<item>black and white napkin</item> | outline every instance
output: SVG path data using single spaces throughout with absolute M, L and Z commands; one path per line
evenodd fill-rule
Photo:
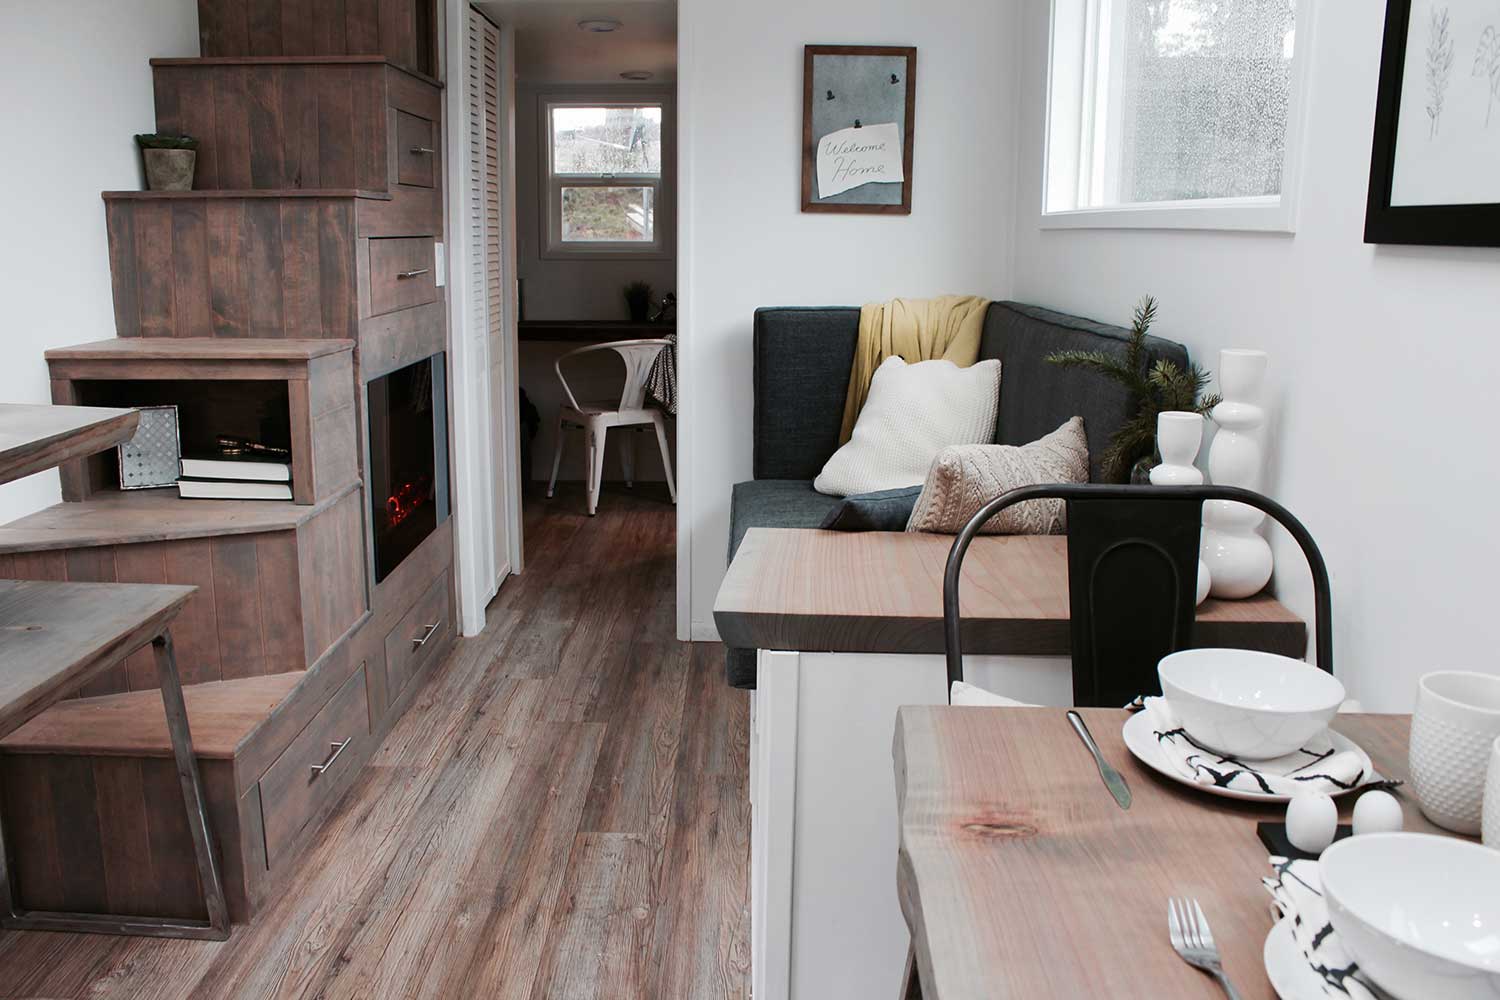
M 1334 795 L 1358 787 L 1370 779 L 1373 768 L 1368 756 L 1361 749 L 1337 750 L 1325 732 L 1300 749 L 1273 759 L 1249 761 L 1222 755 L 1197 743 L 1178 723 L 1164 698 L 1145 697 L 1144 707 L 1165 760 L 1183 776 L 1196 783 L 1261 794 L 1293 796 L 1311 791 Z
M 1287 922 L 1302 958 L 1319 980 L 1323 995 L 1335 999 L 1376 1000 L 1382 996 L 1362 978 L 1357 965 L 1345 950 L 1329 922 L 1326 903 L 1322 892 L 1319 862 L 1310 860 L 1294 860 L 1273 856 L 1269 860 L 1275 874 L 1261 880 L 1272 898 L 1273 916 Z

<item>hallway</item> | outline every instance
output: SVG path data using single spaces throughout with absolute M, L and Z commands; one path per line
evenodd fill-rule
M 743 998 L 748 992 L 748 699 L 724 686 L 721 646 L 674 640 L 674 511 L 660 486 L 606 489 L 597 518 L 584 516 L 581 487 L 572 484 L 551 501 L 528 498 L 525 519 L 528 572 L 509 581 L 490 608 L 484 635 L 461 642 L 387 739 L 276 901 L 224 943 L 0 931 L 0 998 L 230 997 L 653 998 Z

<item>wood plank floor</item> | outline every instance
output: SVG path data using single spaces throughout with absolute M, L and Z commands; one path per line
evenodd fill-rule
M 508 582 L 488 612 L 488 628 L 439 667 L 291 877 L 282 897 L 223 944 L 29 932 L 0 932 L 0 998 L 360 997 L 665 1000 L 748 996 L 748 699 L 723 685 L 721 646 L 674 641 L 674 510 L 653 487 L 607 489 L 595 518 L 584 517 L 581 490 L 560 488 L 556 500 L 530 499 L 526 509 L 527 573 Z

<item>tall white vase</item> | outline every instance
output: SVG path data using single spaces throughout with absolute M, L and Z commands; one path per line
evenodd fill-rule
M 1194 464 L 1202 441 L 1203 419 L 1198 413 L 1184 411 L 1168 411 L 1158 414 L 1157 447 L 1163 461 L 1150 471 L 1150 482 L 1155 486 L 1198 485 L 1203 482 L 1203 473 Z M 1200 604 L 1209 596 L 1211 585 L 1211 573 L 1204 561 L 1199 559 L 1195 601 Z
M 1268 356 L 1263 351 L 1227 349 L 1220 354 L 1219 379 L 1223 401 L 1209 414 L 1220 428 L 1209 448 L 1208 471 L 1212 484 L 1259 490 L 1262 471 L 1262 452 L 1254 433 L 1265 422 L 1265 412 L 1260 402 Z M 1269 581 L 1273 567 L 1271 548 L 1259 531 L 1265 515 L 1253 507 L 1230 501 L 1207 501 L 1204 506 L 1204 528 L 1200 554 L 1212 577 L 1211 593 L 1217 598 L 1238 599 L 1258 594 Z

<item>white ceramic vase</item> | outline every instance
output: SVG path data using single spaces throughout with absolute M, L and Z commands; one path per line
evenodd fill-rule
M 1227 349 L 1220 354 L 1219 380 L 1223 401 L 1209 414 L 1219 428 L 1209 449 L 1208 472 L 1211 483 L 1259 491 L 1262 469 L 1262 452 L 1254 433 L 1264 424 L 1265 414 L 1260 398 L 1268 357 L 1263 351 Z M 1255 508 L 1234 501 L 1209 501 L 1204 504 L 1204 529 L 1200 554 L 1211 575 L 1211 593 L 1217 598 L 1236 599 L 1253 596 L 1263 589 L 1271 577 L 1273 566 L 1271 548 L 1259 530 L 1265 516 Z
M 1488 768 L 1482 808 L 1482 842 L 1487 846 L 1500 850 L 1500 737 L 1493 742 Z
M 1157 446 L 1163 461 L 1150 471 L 1150 482 L 1157 486 L 1186 485 L 1200 485 L 1203 481 L 1203 473 L 1194 464 L 1202 441 L 1203 417 L 1197 413 L 1185 411 L 1166 411 L 1158 414 Z M 1196 601 L 1200 605 L 1209 595 L 1211 587 L 1211 573 L 1201 557 L 1198 566 Z
M 1466 671 L 1438 671 L 1424 675 L 1419 682 L 1409 741 L 1409 764 L 1413 790 L 1423 814 L 1437 826 L 1470 836 L 1481 834 L 1487 778 L 1495 742 L 1500 736 L 1500 676 Z

